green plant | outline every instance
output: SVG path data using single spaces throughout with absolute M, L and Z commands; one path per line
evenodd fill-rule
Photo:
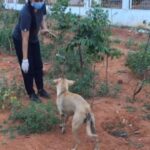
M 114 97 L 115 98 L 116 98 L 121 90 L 121 85 L 117 83 L 118 84 L 113 85 L 111 88 L 110 92 L 110 96 Z
M 90 92 L 92 86 L 95 74 L 92 70 L 92 65 L 95 61 L 99 61 L 103 60 L 105 56 L 114 58 L 120 56 L 120 52 L 118 50 L 110 48 L 109 43 L 110 27 L 108 18 L 108 14 L 99 7 L 95 6 L 87 12 L 87 16 L 85 17 L 77 16 L 71 14 L 71 10 L 66 14 L 66 9 L 68 5 L 68 0 L 62 0 L 64 1 L 59 0 L 54 6 L 51 11 L 51 17 L 56 20 L 56 27 L 54 27 L 58 34 L 55 42 L 56 54 L 58 51 L 59 58 L 54 56 L 53 58 L 55 59 L 53 69 L 51 70 L 50 77 L 55 76 L 55 78 L 59 76 L 64 76 L 76 80 L 78 83 L 74 86 L 73 90 L 78 93 L 85 96 L 89 96 L 94 92 Z M 88 74 L 87 69 L 89 72 Z
M 147 45 L 147 43 L 145 41 L 144 43 L 140 43 L 139 46 L 140 51 L 141 50 L 145 50 L 145 49 Z
M 99 95 L 102 96 L 108 96 L 116 98 L 121 90 L 121 85 L 120 84 L 110 85 L 105 81 L 105 82 L 100 83 L 99 91 Z
M 7 80 L 0 80 L 0 109 L 4 110 L 5 109 L 10 108 L 12 102 L 18 99 L 16 97 L 14 94 L 14 91 L 10 88 L 9 87 L 6 81 Z
M 3 52 L 10 53 L 12 54 L 13 47 L 12 40 L 12 29 L 14 28 L 14 24 L 17 22 L 18 12 L 13 10 L 6 10 L 2 8 L 1 10 L 0 8 L 0 19 L 1 17 L 0 26 L 0 46 L 3 50 Z
M 144 108 L 150 111 L 150 103 L 145 103 L 144 106 Z
M 108 96 L 110 91 L 110 89 L 108 88 L 110 88 L 108 84 L 105 82 L 101 82 L 103 83 L 100 83 L 99 95 L 102 96 Z
M 132 99 L 134 98 L 132 97 L 127 96 L 126 99 L 126 101 L 130 103 L 139 102 L 143 102 L 143 100 L 141 99 L 136 98 Z
M 0 80 L 0 109 L 4 110 L 5 109 L 10 109 L 12 107 L 13 103 L 15 103 L 20 100 L 17 99 L 19 98 L 24 94 L 23 90 L 23 86 L 20 86 L 22 85 L 15 83 L 18 81 L 14 80 L 10 83 L 8 85 L 8 81 L 7 83 L 6 79 L 2 79 L 4 80 Z
M 26 134 L 39 133 L 48 131 L 53 127 L 59 122 L 58 118 L 56 116 L 56 110 L 55 108 L 50 101 L 46 104 L 38 103 L 38 104 L 33 102 L 31 103 L 27 106 L 26 107 L 22 106 L 22 105 L 18 107 L 18 106 L 13 108 L 12 113 L 8 119 L 14 122 L 20 122 L 18 123 L 20 124 L 16 125 L 18 132 L 18 133 L 28 135 Z
M 84 50 L 87 55 L 88 59 L 96 60 L 99 59 L 101 53 L 102 54 L 109 54 L 110 49 L 108 43 L 109 39 L 108 38 L 110 34 L 110 31 L 108 17 L 107 13 L 105 13 L 102 9 L 98 7 L 94 7 L 94 8 L 89 10 L 87 13 L 87 17 L 83 18 L 80 17 L 77 19 L 78 23 L 73 26 L 73 31 L 75 34 L 73 38 L 71 39 L 66 48 L 67 51 L 71 51 L 74 49 L 76 49 L 80 55 L 80 60 L 81 68 L 84 63 L 82 53 Z
M 68 78 L 70 77 L 71 78 L 76 77 L 75 78 L 76 83 L 75 84 L 71 89 L 72 91 L 77 93 L 80 94 L 85 97 L 89 97 L 93 96 L 94 93 L 91 92 L 94 90 L 93 87 L 93 82 L 95 74 L 91 70 L 87 69 L 85 69 L 82 73 L 84 74 L 81 76 L 77 76 L 75 77 L 75 76 L 71 74 L 67 74 Z
M 12 38 L 11 33 L 12 35 L 12 29 L 10 28 L 2 28 L 4 29 L 0 29 L 0 46 L 3 50 L 3 52 L 10 53 L 11 52 L 12 54 Z
M 57 29 L 66 30 L 70 29 L 72 25 L 72 23 L 74 19 L 75 17 L 76 19 L 76 15 L 74 15 L 70 12 L 66 12 L 66 8 L 67 10 L 69 0 L 58 0 L 53 6 L 51 9 L 51 18 L 54 18 L 57 22 Z
M 145 120 L 146 120 L 150 121 L 150 113 L 148 113 L 144 115 L 143 118 Z
M 136 112 L 137 109 L 135 107 L 131 106 L 127 106 L 124 108 L 128 111 L 127 112 L 133 113 L 131 112 Z
M 48 61 L 51 60 L 52 56 L 52 53 L 53 45 L 50 44 L 46 45 L 42 43 L 41 46 L 41 54 L 44 61 Z
M 144 51 L 142 51 L 132 52 L 128 53 L 127 61 L 126 65 L 127 63 L 127 65 L 136 75 L 141 76 L 143 77 L 145 72 L 150 65 L 150 53 L 149 49 L 146 53 L 146 55 Z
M 119 44 L 121 43 L 121 40 L 117 38 L 111 41 L 114 43 Z
M 128 40 L 125 44 L 126 47 L 129 48 L 130 48 L 135 44 L 133 39 L 129 38 L 131 39 L 128 39 Z

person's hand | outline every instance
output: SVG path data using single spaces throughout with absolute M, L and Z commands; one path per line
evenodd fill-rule
M 47 29 L 42 29 L 41 28 L 40 33 L 46 35 L 44 34 L 49 34 L 49 30 L 46 28 Z
M 29 63 L 28 59 L 23 59 L 22 61 L 21 68 L 24 73 L 28 73 L 29 67 Z
M 46 27 L 45 29 L 41 29 L 40 32 L 42 35 L 51 37 L 56 38 L 56 35 L 48 29 Z

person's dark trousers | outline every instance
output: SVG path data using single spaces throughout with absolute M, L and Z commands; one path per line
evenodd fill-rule
M 29 96 L 30 95 L 32 94 L 36 92 L 34 90 L 33 87 L 33 81 L 35 80 L 36 85 L 38 90 L 44 89 L 43 88 L 43 65 L 41 57 L 40 48 L 39 42 L 35 42 L 37 43 L 29 43 L 28 48 L 28 55 L 29 65 L 29 69 L 28 73 L 24 73 L 21 68 L 23 77 L 26 90 Z M 21 40 L 16 40 L 14 37 L 13 40 L 16 52 L 20 66 L 21 66 L 23 56 L 22 51 L 22 44 Z

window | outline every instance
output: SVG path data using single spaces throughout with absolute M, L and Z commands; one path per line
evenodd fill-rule
M 132 9 L 142 9 L 146 10 L 150 9 L 150 0 L 132 0 Z
M 83 6 L 84 4 L 84 0 L 68 0 L 69 4 L 69 6 Z M 53 4 L 57 2 L 57 0 L 47 0 L 48 4 Z
M 107 8 L 122 8 L 122 0 L 102 0 L 101 2 L 101 6 Z

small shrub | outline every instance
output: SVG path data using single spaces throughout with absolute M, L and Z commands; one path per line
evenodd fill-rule
M 17 21 L 18 16 L 18 12 L 13 10 L 7 10 L 3 9 L 1 10 L 0 8 L 0 19 L 1 17 L 0 26 L 0 46 L 3 50 L 3 52 L 14 54 L 12 52 L 13 47 L 12 40 L 12 31 L 14 27 L 14 25 Z
M 139 46 L 140 51 L 141 50 L 145 50 L 147 43 L 145 41 L 144 43 L 140 43 Z
M 8 29 L 4 28 L 2 29 L 0 29 L 0 47 L 4 48 L 3 49 L 3 53 L 4 52 L 10 53 L 12 50 L 12 35 L 11 37 L 12 32 L 12 28 L 6 28 Z
M 118 84 L 113 85 L 112 88 L 110 92 L 110 96 L 116 98 L 121 90 L 121 85 L 117 83 Z
M 146 114 L 143 116 L 144 121 L 145 120 L 146 120 L 150 121 L 150 113 Z
M 86 69 L 85 71 L 84 69 L 83 76 L 77 77 L 76 75 L 76 83 L 72 88 L 71 90 L 76 93 L 80 94 L 85 97 L 89 97 L 93 96 L 94 93 L 92 93 L 93 89 L 92 90 L 93 86 L 94 74 L 91 70 Z M 72 75 L 70 74 L 69 76 L 71 77 Z
M 100 87 L 99 92 L 100 96 L 108 96 L 109 94 L 110 89 L 109 88 L 108 84 L 105 83 L 107 82 L 102 82 L 100 85 Z
M 18 80 L 16 78 L 12 78 L 14 79 L 12 80 L 9 87 L 13 92 L 17 98 L 20 98 L 25 95 L 24 83 L 20 82 L 18 84 Z
M 5 81 L 0 80 L 0 109 L 4 110 L 5 109 L 10 108 L 11 102 L 12 101 L 16 100 L 16 96 L 14 96 L 14 92 L 10 89 L 12 88 L 8 88 L 10 87 L 8 86 L 6 81 L 4 80 Z
M 145 109 L 150 111 L 150 103 L 145 103 L 144 106 Z
M 18 133 L 27 135 L 28 134 L 36 133 L 40 133 L 48 131 L 54 126 L 58 123 L 58 119 L 56 116 L 56 110 L 54 106 L 49 102 L 47 103 L 49 104 L 35 103 L 33 102 L 28 105 L 29 106 L 24 107 L 24 106 L 19 107 L 15 107 L 12 112 L 12 113 L 8 119 L 14 122 L 19 122 L 19 126 L 18 124 L 17 127 Z
M 68 53 L 60 53 L 61 56 L 65 56 L 66 59 L 65 60 L 61 58 L 57 57 L 56 57 L 53 65 L 53 69 L 49 72 L 49 76 L 48 74 L 49 79 L 54 78 L 61 77 L 59 76 L 64 76 L 69 79 L 73 80 L 77 81 L 76 82 L 71 88 L 72 91 L 76 93 L 80 94 L 85 97 L 90 97 L 93 95 L 92 90 L 93 81 L 95 76 L 95 74 L 92 70 L 90 65 L 86 63 L 87 64 L 84 64 L 83 68 L 80 67 L 79 56 L 77 52 L 75 51 L 71 52 L 71 51 L 66 52 Z
M 134 40 L 132 39 L 128 39 L 128 40 L 125 45 L 127 48 L 130 48 L 135 45 Z
M 131 112 L 136 112 L 137 109 L 135 107 L 129 106 L 124 107 L 126 108 L 127 112 L 133 113 Z
M 111 41 L 114 43 L 119 44 L 121 43 L 121 40 L 119 39 L 115 39 Z
M 51 10 L 51 17 L 56 20 L 56 23 L 54 29 L 58 29 L 57 33 L 56 45 L 56 49 L 60 55 L 65 56 L 65 59 L 60 59 L 56 58 L 53 68 L 50 74 L 50 77 L 54 76 L 55 78 L 61 76 L 61 75 L 74 80 L 77 82 L 72 88 L 73 91 L 78 93 L 86 97 L 92 96 L 93 91 L 92 87 L 94 78 L 94 74 L 91 67 L 94 62 L 102 61 L 105 55 L 112 58 L 120 56 L 120 51 L 115 49 L 111 48 L 109 44 L 109 37 L 111 33 L 110 30 L 110 22 L 108 18 L 108 13 L 101 9 L 99 6 L 95 5 L 90 9 L 86 12 L 86 17 L 76 16 L 69 13 L 65 13 L 68 6 L 68 0 L 62 0 L 64 1 L 59 0 L 54 6 Z
M 15 101 L 18 101 L 18 98 L 21 97 L 23 92 L 22 93 L 23 88 L 20 87 L 23 87 L 17 84 L 16 83 L 14 79 L 13 82 L 8 85 L 7 81 L 4 79 L 2 80 L 0 80 L 0 108 L 1 110 L 10 109 Z
M 99 95 L 102 96 L 108 96 L 116 98 L 121 90 L 121 85 L 120 84 L 110 85 L 105 82 L 101 82 L 103 83 L 100 83 L 99 91 Z
M 49 44 L 48 45 L 42 44 L 41 45 L 41 54 L 44 61 L 48 61 L 51 60 L 51 56 L 52 58 L 51 54 L 53 47 L 53 45 Z
M 134 98 L 127 96 L 126 98 L 126 102 L 132 103 L 139 102 L 143 102 L 143 100 L 142 99 Z
M 150 52 L 149 49 L 145 55 L 145 51 L 132 52 L 128 53 L 127 61 L 127 65 L 135 74 L 139 76 L 143 76 L 145 71 L 146 71 L 146 70 L 150 65 Z

